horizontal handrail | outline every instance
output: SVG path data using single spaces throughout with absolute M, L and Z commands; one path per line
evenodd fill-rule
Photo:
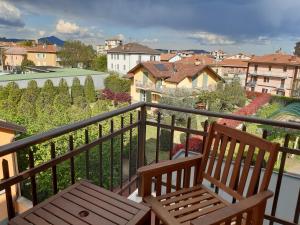
M 90 125 L 104 120 L 130 111 L 139 108 L 145 104 L 144 102 L 139 102 L 134 104 L 108 112 L 99 115 L 94 117 L 77 122 L 56 128 L 49 131 L 32 136 L 16 141 L 10 144 L 4 145 L 0 147 L 0 157 L 17 151 L 21 149 L 25 148 L 31 145 L 38 144 L 59 136 Z
M 257 123 L 266 125 L 270 125 L 278 127 L 282 127 L 287 128 L 296 129 L 300 130 L 300 123 L 292 122 L 285 122 L 277 121 L 269 119 L 263 119 L 255 117 L 247 116 L 243 116 L 231 114 L 222 113 L 203 110 L 193 109 L 182 108 L 180 107 L 167 105 L 163 104 L 150 103 L 146 103 L 145 102 L 146 106 L 151 107 L 169 110 L 187 113 L 190 113 L 199 115 L 203 115 L 213 117 L 223 118 L 241 121 L 248 122 Z

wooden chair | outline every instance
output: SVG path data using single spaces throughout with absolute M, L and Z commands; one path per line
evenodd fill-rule
M 187 224 L 199 225 L 218 224 L 245 224 L 262 225 L 267 199 L 271 197 L 273 193 L 267 190 L 277 156 L 279 145 L 260 138 L 245 132 L 214 123 L 210 127 L 208 137 L 206 141 L 203 155 L 168 161 L 143 167 L 138 170 L 140 185 L 139 194 L 142 196 L 145 203 L 150 205 L 156 216 L 156 225 L 160 221 L 164 224 L 172 225 Z M 157 197 L 152 196 L 152 186 L 155 186 L 155 196 Z M 206 184 L 210 184 L 216 187 L 214 191 Z M 264 172 L 260 173 L 263 163 L 265 166 Z M 231 204 L 231 200 L 238 203 Z M 222 192 L 222 198 L 218 193 Z M 162 195 L 162 189 L 165 191 Z

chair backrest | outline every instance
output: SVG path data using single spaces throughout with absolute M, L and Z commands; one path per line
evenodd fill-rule
M 245 197 L 249 197 L 259 192 L 267 190 L 278 153 L 279 145 L 242 131 L 218 124 L 214 122 L 210 127 L 208 137 L 205 144 L 204 153 L 199 175 L 199 181 L 202 182 L 204 178 L 233 197 L 239 200 Z M 261 167 L 265 167 L 264 173 L 261 174 Z M 249 169 L 253 166 L 251 170 Z

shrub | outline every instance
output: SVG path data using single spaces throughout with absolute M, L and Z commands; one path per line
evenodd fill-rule
M 170 145 L 170 140 L 171 134 L 170 130 L 166 129 L 161 129 L 160 136 L 160 149 L 164 151 L 169 151 Z
M 109 89 L 114 92 L 129 92 L 130 90 L 131 81 L 127 79 L 123 78 L 122 78 L 117 74 L 110 74 L 109 76 L 105 78 L 104 83 L 106 89 Z
M 95 102 L 96 98 L 96 95 L 94 83 L 92 78 L 90 75 L 86 77 L 84 85 L 84 91 L 86 98 L 89 103 Z
M 105 100 L 106 99 L 110 100 L 114 102 L 114 104 L 123 103 L 127 102 L 130 103 L 131 99 L 131 95 L 130 97 L 129 93 L 120 92 L 118 93 L 114 93 L 112 90 L 108 89 L 104 89 L 102 92 L 102 96 Z

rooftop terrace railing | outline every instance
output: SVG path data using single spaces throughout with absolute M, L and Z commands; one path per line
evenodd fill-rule
M 0 183 L 0 191 L 5 190 L 7 210 L 9 219 L 16 216 L 12 191 L 12 186 L 20 189 L 21 193 L 32 200 L 34 206 L 49 196 L 74 183 L 79 179 L 87 179 L 103 187 L 127 196 L 135 190 L 137 186 L 136 170 L 141 166 L 152 163 L 156 163 L 163 159 L 172 159 L 174 151 L 172 152 L 175 140 L 175 134 L 183 133 L 185 137 L 185 156 L 189 155 L 189 144 L 191 135 L 198 135 L 203 137 L 203 145 L 207 134 L 207 129 L 212 118 L 223 118 L 241 121 L 243 122 L 241 129 L 253 132 L 250 128 L 252 124 L 258 124 L 263 138 L 274 138 L 282 143 L 277 163 L 278 167 L 273 200 L 269 203 L 271 207 L 270 212 L 266 212 L 265 219 L 271 224 L 275 223 L 293 225 L 299 223 L 300 201 L 300 181 L 296 187 L 297 193 L 290 193 L 296 199 L 292 206 L 286 206 L 292 211 L 288 218 L 279 216 L 277 210 L 282 189 L 286 187 L 282 183 L 288 154 L 300 156 L 299 147 L 291 147 L 290 140 L 300 133 L 300 123 L 275 121 L 253 117 L 228 114 L 156 104 L 140 102 L 78 122 L 51 130 L 47 132 L 35 135 L 0 147 L 0 155 L 2 162 L 3 179 Z M 8 162 L 3 157 L 13 153 L 19 156 L 26 155 L 21 159 L 28 165 L 19 165 L 19 172 L 12 175 L 13 171 L 9 171 Z M 160 136 L 164 128 L 170 131 L 168 152 L 162 155 L 162 145 Z M 39 190 L 41 181 L 47 174 L 50 178 L 49 185 L 50 192 L 45 195 L 46 189 Z M 48 152 L 48 157 L 41 159 L 38 151 Z M 149 143 L 149 135 L 156 138 L 153 144 Z M 159 111 L 152 116 L 146 113 L 151 111 Z M 276 128 L 271 133 L 269 127 Z M 201 127 L 197 121 L 202 121 Z M 184 116 L 185 120 L 179 119 Z

